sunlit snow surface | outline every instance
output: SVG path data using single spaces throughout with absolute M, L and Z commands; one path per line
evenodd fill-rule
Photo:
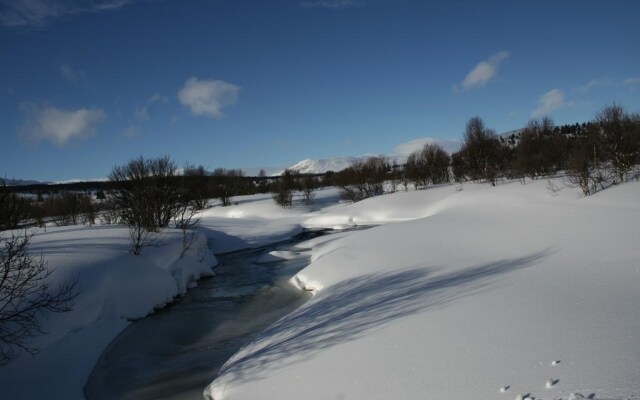
M 381 196 L 352 205 L 333 207 L 308 218 L 304 225 L 317 227 L 348 223 L 382 225 L 315 244 L 299 244 L 313 249 L 312 264 L 297 275 L 297 283 L 315 290 L 314 298 L 266 330 L 259 339 L 236 354 L 205 393 L 216 400 L 255 399 L 499 399 L 528 398 L 547 399 L 591 397 L 598 399 L 636 399 L 640 394 L 640 184 L 632 181 L 583 199 L 575 189 L 550 192 L 544 180 L 523 185 L 516 181 L 497 186 L 465 184 L 462 191 L 453 186 Z
M 182 243 L 180 231 L 168 230 L 159 236 L 155 246 L 144 248 L 140 257 L 130 254 L 128 229 L 121 227 L 91 227 L 75 226 L 35 231 L 30 250 L 35 255 L 42 255 L 47 264 L 54 272 L 52 278 L 53 282 L 77 278 L 80 291 L 71 312 L 63 314 L 47 314 L 41 318 L 49 334 L 37 337 L 34 343 L 42 351 L 34 357 L 24 354 L 9 365 L 0 368 L 0 397 L 8 399 L 40 399 L 44 398 L 83 399 L 82 389 L 90 372 L 105 346 L 126 326 L 129 320 L 141 318 L 170 302 L 202 276 L 210 276 L 217 261 L 207 247 L 205 235 L 198 235 L 189 251 L 181 258 Z
M 310 301 L 263 332 L 258 339 L 227 362 L 222 375 L 206 391 L 217 400 L 254 399 L 511 399 L 528 394 L 538 399 L 593 397 L 597 399 L 638 399 L 640 389 L 640 182 L 621 184 L 584 199 L 575 188 L 552 193 L 544 180 L 526 184 L 507 182 L 494 187 L 484 184 L 449 185 L 422 191 L 399 192 L 351 204 L 338 203 L 337 189 L 320 191 L 313 206 L 282 210 L 266 194 L 236 198 L 237 206 L 210 208 L 203 213 L 198 243 L 184 259 L 180 259 L 180 231 L 168 231 L 161 246 L 145 249 L 139 258 L 128 253 L 128 232 L 125 228 L 92 227 L 51 228 L 34 236 L 32 251 L 43 254 L 58 279 L 77 276 L 83 290 L 72 313 L 50 316 L 44 323 L 51 333 L 38 339 L 42 352 L 34 357 L 25 355 L 0 370 L 1 398 L 51 398 L 80 399 L 85 381 L 101 352 L 132 318 L 141 317 L 166 303 L 193 283 L 198 276 L 209 273 L 216 260 L 211 254 L 257 247 L 287 238 L 306 228 L 343 228 L 366 225 L 372 229 L 332 235 L 307 242 L 273 257 L 294 257 L 297 252 L 310 253 L 312 263 L 290 282 L 315 293 Z

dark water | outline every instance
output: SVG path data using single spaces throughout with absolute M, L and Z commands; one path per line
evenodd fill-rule
M 191 290 L 180 300 L 153 315 L 130 324 L 105 350 L 91 375 L 85 388 L 85 395 L 90 399 L 201 399 L 203 390 L 217 375 L 220 368 L 230 357 L 266 327 L 295 309 L 305 302 L 310 295 L 291 286 L 287 281 L 308 263 L 307 259 L 256 265 L 255 260 L 263 254 L 275 249 L 283 249 L 322 233 L 307 232 L 285 245 L 271 246 L 255 250 L 242 251 L 218 256 L 219 263 L 214 277 L 201 280 L 198 287 Z

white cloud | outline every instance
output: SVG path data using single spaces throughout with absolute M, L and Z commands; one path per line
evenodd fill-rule
M 634 86 L 640 84 L 640 77 L 635 77 L 631 78 L 628 78 L 623 81 L 623 85 L 626 86 Z
M 240 88 L 236 85 L 219 80 L 199 80 L 195 77 L 189 77 L 177 95 L 180 103 L 189 108 L 194 116 L 206 116 L 214 118 L 219 118 L 223 116 L 222 109 L 235 104 L 239 96 Z
M 437 144 L 450 154 L 457 152 L 461 146 L 461 141 L 454 139 L 439 139 L 428 137 L 423 137 L 399 144 L 394 149 L 394 154 L 405 157 L 414 152 L 423 148 L 427 144 Z
M 308 1 L 304 1 L 299 3 L 301 7 L 316 8 L 338 9 L 353 8 L 362 7 L 367 4 L 362 0 L 312 0 Z
M 73 82 L 78 82 L 84 79 L 84 71 L 79 69 L 75 69 L 68 65 L 63 63 L 59 65 L 59 69 L 62 76 L 67 80 Z
M 576 88 L 576 90 L 584 94 L 588 93 L 589 92 L 593 89 L 600 87 L 608 86 L 612 84 L 611 80 L 607 78 L 599 78 L 591 80 L 590 81 Z
M 491 55 L 488 59 L 480 62 L 467 74 L 461 85 L 465 91 L 474 87 L 481 87 L 485 86 L 496 77 L 500 64 L 509 57 L 509 53 L 505 51 L 501 51 Z M 458 90 L 458 86 L 454 86 L 454 91 Z
M 105 113 L 99 109 L 91 109 L 65 110 L 52 107 L 41 107 L 33 103 L 22 103 L 20 107 L 23 113 L 25 120 L 21 130 L 21 135 L 26 139 L 36 142 L 43 140 L 48 140 L 56 145 L 61 146 L 73 138 L 84 138 L 89 136 L 93 133 L 95 126 L 105 119 Z
M 558 110 L 565 107 L 570 104 L 565 101 L 563 90 L 553 89 L 539 97 L 538 103 L 538 107 L 531 113 L 531 117 L 535 118 L 547 115 L 554 111 Z
M 168 96 L 163 95 L 159 94 L 154 94 L 149 98 L 148 103 L 151 104 L 158 102 L 167 103 L 169 99 Z
M 128 138 L 134 138 L 139 136 L 140 132 L 139 128 L 136 124 L 131 124 L 124 130 L 123 135 Z
M 149 119 L 149 112 L 147 107 L 145 106 L 139 106 L 135 108 L 134 112 L 134 116 L 137 120 L 141 121 L 145 121 Z
M 62 16 L 93 12 L 109 11 L 118 9 L 137 0 L 0 0 L 3 9 L 0 13 L 0 23 L 8 27 L 23 26 L 44 27 L 49 20 Z

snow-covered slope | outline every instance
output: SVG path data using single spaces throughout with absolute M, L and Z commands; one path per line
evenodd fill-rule
M 93 227 L 73 226 L 36 231 L 29 250 L 36 257 L 40 255 L 54 272 L 50 278 L 52 287 L 68 280 L 76 280 L 79 291 L 71 313 L 38 315 L 47 335 L 36 336 L 31 344 L 39 348 L 41 352 L 35 356 L 24 354 L 10 364 L 0 367 L 0 399 L 82 399 L 85 382 L 102 351 L 131 320 L 141 318 L 170 302 L 202 276 L 210 275 L 217 261 L 207 247 L 206 236 L 199 234 L 188 252 L 181 259 L 182 243 L 182 232 L 177 230 L 168 230 L 162 233 L 154 246 L 145 248 L 140 256 L 130 254 L 129 233 L 127 228 L 114 226 Z M 2 232 L 3 236 L 12 232 Z
M 459 192 L 453 186 L 382 196 L 346 206 L 339 205 L 317 213 L 306 223 L 313 227 L 352 224 L 384 224 L 368 230 L 322 238 L 299 246 L 300 250 L 311 249 L 313 263 L 296 276 L 295 283 L 316 291 L 309 302 L 271 327 L 232 358 L 205 393 L 216 400 L 255 399 L 512 399 L 517 398 L 564 399 L 585 397 L 599 399 L 637 399 L 640 395 L 640 251 L 640 183 L 630 182 L 583 199 L 573 188 L 551 194 L 543 181 L 524 185 L 513 182 L 496 186 L 468 184 Z
M 330 171 L 338 172 L 347 168 L 357 161 L 363 161 L 375 155 L 363 155 L 365 156 L 353 157 L 339 157 L 327 159 L 305 159 L 287 168 L 289 170 L 305 174 L 309 174 L 324 173 Z M 283 175 L 284 170 L 277 173 L 276 175 Z
M 289 170 L 305 174 L 324 173 L 330 171 L 338 172 L 347 168 L 355 162 L 366 157 L 337 157 L 339 158 L 323 159 L 305 159 L 298 162 L 287 168 Z M 283 175 L 284 170 L 277 173 L 276 175 Z

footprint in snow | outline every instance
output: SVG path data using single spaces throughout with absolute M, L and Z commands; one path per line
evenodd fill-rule
M 547 389 L 551 388 L 559 382 L 559 379 L 549 379 L 546 383 L 546 387 Z

